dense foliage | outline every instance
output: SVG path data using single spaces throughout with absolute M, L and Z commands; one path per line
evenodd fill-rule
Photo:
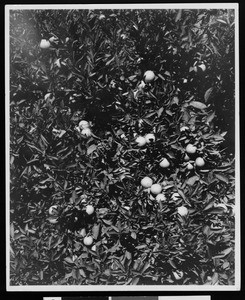
M 10 186 L 11 285 L 78 284 L 114 285 L 131 284 L 147 285 L 206 284 L 234 285 L 234 206 L 235 202 L 234 159 L 234 10 L 171 10 L 13 10 L 10 14 Z M 141 186 L 141 179 L 147 175 L 162 186 L 166 199 L 158 202 L 152 193 Z M 137 136 L 143 136 L 148 133 L 155 134 L 155 141 L 139 147 L 135 141 Z M 81 134 L 78 125 L 81 120 L 88 120 L 93 135 Z M 152 70 L 156 76 L 152 82 L 143 84 L 145 70 Z M 188 163 L 185 157 L 187 144 L 197 147 L 197 151 L 191 155 Z M 48 49 L 40 49 L 40 40 L 52 38 Z M 181 206 L 188 207 L 188 216 L 181 216 L 176 209 Z M 84 236 L 93 236 L 92 246 L 84 245 Z M 158 164 L 165 157 L 170 163 L 170 167 L 162 168 Z M 206 165 L 198 167 L 195 162 L 197 157 L 203 158 Z M 57 204 L 55 216 L 50 215 L 49 208 Z M 86 211 L 87 205 L 92 205 L 95 210 L 90 215 Z M 178 193 L 180 197 L 173 197 L 173 193 Z

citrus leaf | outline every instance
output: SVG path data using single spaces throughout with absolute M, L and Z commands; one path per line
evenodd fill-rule
M 86 278 L 86 275 L 83 269 L 79 269 L 79 272 L 82 277 Z
M 146 262 L 141 272 L 142 275 L 150 266 L 150 263 L 148 262 Z
M 229 182 L 228 178 L 221 174 L 215 174 L 215 177 L 221 181 L 226 183 L 227 185 Z
M 159 117 L 160 117 L 164 109 L 162 106 L 157 112 L 158 116 Z
M 216 21 L 220 23 L 228 25 L 227 24 L 227 22 L 225 20 L 221 19 L 217 19 Z
M 165 81 L 165 78 L 160 74 L 158 74 L 159 77 L 164 81 Z
M 175 22 L 177 22 L 181 19 L 182 13 L 182 9 L 179 9 L 175 19 Z
M 139 277 L 136 277 L 132 280 L 131 285 L 136 285 L 139 281 Z
M 63 259 L 65 260 L 65 261 L 71 264 L 74 264 L 73 260 L 69 257 L 67 257 Z
M 211 88 L 210 88 L 205 92 L 204 97 L 205 102 L 207 102 L 208 101 L 213 90 L 212 86 Z
M 128 260 L 131 260 L 132 258 L 132 254 L 128 251 L 126 251 L 125 255 Z
M 209 124 L 211 123 L 215 116 L 215 112 L 213 112 L 207 116 L 206 123 Z
M 222 207 L 214 207 L 214 208 L 207 210 L 206 213 L 211 214 L 223 214 L 224 212 L 224 208 Z
M 212 258 L 223 258 L 229 254 L 230 254 L 233 249 L 230 247 L 226 249 L 221 252 L 217 255 Z
M 89 155 L 97 149 L 97 146 L 94 144 L 90 146 L 89 147 L 87 150 L 87 155 Z
M 207 107 L 204 103 L 197 101 L 191 101 L 189 104 L 189 106 L 191 106 L 195 108 L 203 110 L 204 109 Z
M 98 238 L 100 230 L 100 224 L 96 225 L 98 224 L 95 224 L 92 229 L 93 236 L 96 240 Z
M 186 184 L 190 186 L 192 186 L 196 183 L 195 182 L 199 180 L 199 177 L 196 175 L 195 175 L 191 177 L 186 180 Z

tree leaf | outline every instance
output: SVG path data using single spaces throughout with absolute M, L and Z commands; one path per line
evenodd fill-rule
M 223 175 L 221 174 L 215 174 L 215 177 L 221 181 L 226 183 L 227 185 L 229 183 L 229 179 Z
M 164 81 L 165 81 L 165 79 L 162 75 L 158 73 L 157 75 Z
M 191 177 L 186 180 L 186 184 L 190 186 L 192 186 L 196 183 L 195 182 L 199 180 L 199 176 L 195 175 Z
M 65 260 L 65 261 L 71 264 L 74 264 L 74 261 L 71 259 L 73 258 L 67 257 L 63 259 Z
M 96 240 L 98 238 L 100 230 L 100 224 L 95 224 L 92 229 L 93 236 Z
M 97 149 L 97 146 L 94 144 L 93 144 L 90 146 L 89 147 L 87 150 L 87 155 L 89 155 Z
M 86 275 L 83 269 L 79 269 L 79 272 L 82 277 L 86 278 Z
M 207 107 L 204 103 L 197 101 L 191 101 L 189 104 L 189 106 L 191 106 L 195 108 L 203 110 L 204 109 Z
M 137 285 L 137 284 L 139 281 L 139 277 L 135 277 L 134 279 L 133 277 L 133 281 L 132 279 L 131 285 Z
M 210 113 L 207 117 L 206 122 L 208 124 L 210 124 L 211 123 L 215 116 L 215 112 Z
M 222 207 L 214 207 L 208 210 L 206 210 L 204 211 L 208 214 L 223 214 L 224 212 L 224 208 Z
M 157 112 L 159 118 L 161 116 L 164 109 L 162 106 Z
M 230 247 L 226 249 L 221 252 L 217 255 L 216 255 L 212 258 L 223 258 L 227 256 L 229 254 L 230 254 L 233 249 Z
M 182 9 L 179 9 L 175 19 L 175 22 L 177 22 L 181 19 L 182 13 Z
M 213 90 L 213 88 L 212 87 L 208 89 L 205 93 L 204 98 L 205 102 L 207 102 L 208 101 Z

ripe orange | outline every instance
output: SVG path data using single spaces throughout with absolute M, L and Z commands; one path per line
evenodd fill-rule
M 91 236 L 87 236 L 85 237 L 84 237 L 83 241 L 86 246 L 88 246 L 92 245 L 93 241 L 93 237 Z
M 160 202 L 161 201 L 165 201 L 166 199 L 166 198 L 165 194 L 161 193 L 157 195 L 155 199 L 156 199 L 156 201 Z
M 150 70 L 149 70 L 145 72 L 144 75 L 144 80 L 146 83 L 150 82 L 154 80 L 155 76 L 154 72 Z
M 160 164 L 160 167 L 164 168 L 168 168 L 170 165 L 169 161 L 165 158 L 160 162 L 159 166 Z
M 141 185 L 145 188 L 150 188 L 152 186 L 153 182 L 153 180 L 149 177 L 148 176 L 144 177 L 141 181 Z
M 94 212 L 94 207 L 91 205 L 87 205 L 86 209 L 86 213 L 89 215 L 93 214 Z
M 205 164 L 205 162 L 202 157 L 197 157 L 195 161 L 196 166 L 201 167 L 203 167 Z
M 150 143 L 155 141 L 155 135 L 151 133 L 145 135 L 145 139 L 147 143 Z
M 142 147 L 143 146 L 146 144 L 146 139 L 142 136 L 138 136 L 136 139 L 136 144 L 137 142 L 138 146 Z
M 177 208 L 177 211 L 179 215 L 184 216 L 188 215 L 188 210 L 185 206 L 181 206 Z
M 190 163 L 187 164 L 187 169 L 190 170 L 192 170 L 194 168 L 192 164 Z
M 44 39 L 42 39 L 40 43 L 40 48 L 45 49 L 49 48 L 50 46 L 50 42 L 48 40 Z
M 162 186 L 160 184 L 156 183 L 157 184 L 153 184 L 150 189 L 151 193 L 156 195 L 161 193 L 162 189 Z
M 191 144 L 188 144 L 186 147 L 186 152 L 190 154 L 194 154 L 196 152 L 197 148 L 197 147 Z

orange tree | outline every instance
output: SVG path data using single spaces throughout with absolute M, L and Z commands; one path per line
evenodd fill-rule
M 234 96 L 234 12 L 230 10 L 171 10 L 12 10 L 10 15 L 10 200 L 11 284 L 81 284 L 164 284 L 234 284 L 234 162 L 233 158 Z M 160 185 L 161 195 L 157 198 L 159 187 L 144 189 L 140 182 L 146 175 Z M 144 74 L 148 69 L 154 72 L 154 80 L 145 80 Z M 80 120 L 86 120 L 88 128 L 83 131 Z M 141 135 L 143 143 L 139 146 L 136 140 Z M 146 142 L 144 138 L 147 133 L 151 135 Z

